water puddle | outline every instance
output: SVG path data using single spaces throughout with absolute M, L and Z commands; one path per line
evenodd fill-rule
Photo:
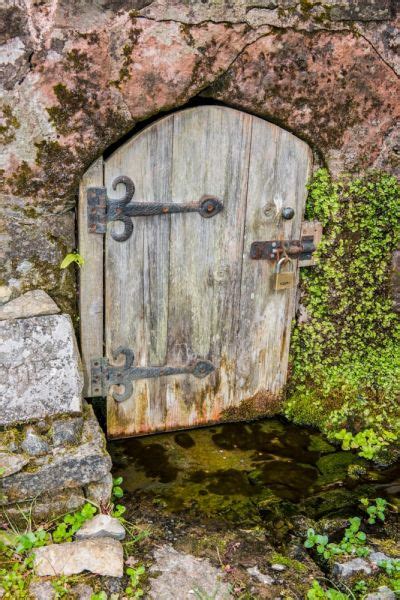
M 267 419 L 251 423 L 226 424 L 207 428 L 115 441 L 110 444 L 115 475 L 124 477 L 124 488 L 133 502 L 149 501 L 160 510 L 203 519 L 210 518 L 229 523 L 236 522 L 252 525 L 283 515 L 303 514 L 315 519 L 327 516 L 353 514 L 361 496 L 375 497 L 380 496 L 389 498 L 392 503 L 400 504 L 400 464 L 385 470 L 370 467 L 370 463 L 350 453 L 339 451 L 325 441 L 319 433 L 274 419 Z

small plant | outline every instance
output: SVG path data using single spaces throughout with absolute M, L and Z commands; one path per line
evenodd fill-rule
M 112 494 L 113 498 L 120 499 L 123 497 L 124 493 L 122 488 L 121 485 L 123 482 L 123 477 L 113 478 L 113 483 Z
M 135 600 L 142 597 L 144 593 L 140 585 L 140 579 L 145 572 L 145 568 L 143 565 L 139 565 L 136 567 L 129 567 L 126 569 L 126 573 L 129 577 L 130 581 L 128 587 L 124 590 L 128 597 L 135 599 Z
M 75 252 L 69 253 L 67 254 L 62 261 L 60 265 L 60 269 L 64 269 L 68 267 L 70 265 L 74 263 L 75 264 L 80 268 L 84 263 L 84 259 L 83 258 L 78 252 L 74 251 Z
M 114 478 L 114 479 L 113 480 L 111 512 L 112 516 L 116 518 L 121 519 L 123 514 L 126 512 L 126 508 L 120 504 L 115 504 L 115 501 L 122 498 L 124 494 L 123 490 L 121 486 L 123 479 L 122 477 Z
M 92 504 L 86 503 L 81 510 L 74 513 L 68 513 L 57 526 L 52 535 L 53 541 L 56 543 L 71 541 L 75 533 L 80 529 L 84 522 L 92 518 L 96 514 L 97 510 Z
M 356 582 L 353 588 L 353 590 L 354 592 L 362 597 L 367 593 L 368 589 L 367 583 L 363 580 L 358 580 L 360 581 Z
M 384 570 L 389 577 L 395 576 L 399 576 L 400 574 L 400 559 L 393 559 L 389 558 L 379 562 L 378 566 Z
M 304 543 L 305 548 L 315 548 L 318 554 L 322 555 L 326 560 L 336 555 L 355 554 L 360 557 L 369 555 L 369 549 L 364 544 L 366 541 L 366 534 L 360 530 L 361 520 L 359 517 L 354 517 L 349 520 L 350 526 L 344 531 L 344 536 L 339 544 L 329 542 L 328 536 L 316 534 L 314 529 L 310 528 L 307 532 L 307 537 Z
M 375 504 L 370 504 L 369 498 L 361 498 L 361 503 L 365 509 L 369 516 L 367 522 L 370 524 L 375 524 L 377 519 L 380 519 L 381 521 L 385 521 L 385 513 L 388 503 L 385 499 L 379 498 L 375 498 Z
M 98 592 L 91 595 L 91 600 L 107 600 L 107 596 L 106 592 L 102 591 Z
M 18 535 L 15 551 L 18 554 L 24 554 L 30 551 L 31 549 L 43 546 L 49 543 L 51 536 L 43 529 L 38 529 L 36 532 L 30 531 L 19 536 Z
M 333 588 L 323 589 L 317 580 L 312 581 L 312 586 L 307 593 L 307 600 L 349 600 L 350 596 L 339 591 Z

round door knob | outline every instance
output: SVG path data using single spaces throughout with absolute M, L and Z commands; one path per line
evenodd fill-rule
M 284 207 L 282 210 L 281 214 L 283 219 L 287 220 L 291 220 L 294 216 L 295 212 L 293 208 L 289 207 Z

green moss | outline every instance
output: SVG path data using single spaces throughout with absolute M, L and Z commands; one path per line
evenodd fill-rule
M 291 353 L 291 378 L 285 408 L 286 415 L 297 423 L 316 425 L 332 440 L 342 439 L 347 448 L 358 448 L 362 456 L 373 459 L 400 436 L 400 417 L 397 399 L 400 392 L 400 322 L 393 310 L 390 294 L 391 258 L 400 241 L 400 186 L 395 178 L 383 173 L 372 172 L 353 180 L 346 177 L 334 183 L 326 170 L 319 170 L 310 184 L 306 218 L 320 220 L 324 227 L 324 236 L 317 252 L 317 267 L 301 270 L 302 300 L 309 319 L 296 326 L 292 336 Z
M 307 567 L 299 561 L 295 559 L 290 558 L 279 553 L 274 553 L 271 557 L 271 561 L 274 565 L 276 563 L 281 564 L 300 573 L 307 571 Z

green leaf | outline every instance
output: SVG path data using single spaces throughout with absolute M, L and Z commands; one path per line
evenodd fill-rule
M 77 252 L 72 252 L 74 253 L 69 253 L 65 256 L 60 265 L 60 269 L 64 269 L 68 267 L 70 265 L 74 263 L 79 267 L 80 267 L 84 264 L 84 260 L 82 256 Z

